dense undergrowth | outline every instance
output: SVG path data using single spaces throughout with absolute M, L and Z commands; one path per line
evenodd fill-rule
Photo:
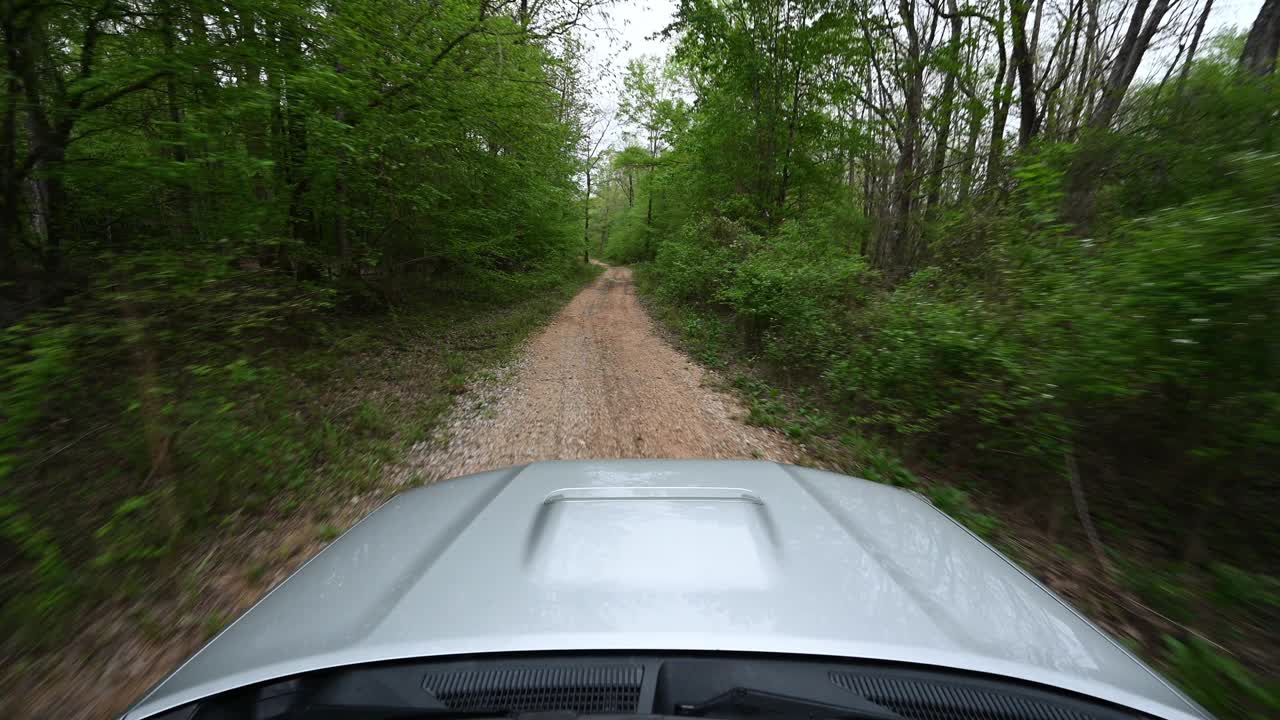
M 924 222 L 920 266 L 898 278 L 875 264 L 867 251 L 888 220 L 852 203 L 842 170 L 812 181 L 803 202 L 786 205 L 782 219 L 762 219 L 738 185 L 720 183 L 715 167 L 733 160 L 705 158 L 727 143 L 713 95 L 692 109 L 653 173 L 637 175 L 657 203 L 617 208 L 601 239 L 614 260 L 639 262 L 637 276 L 659 312 L 700 362 L 725 368 L 748 400 L 751 421 L 780 429 L 823 460 L 865 477 L 917 489 L 1043 576 L 1066 577 L 1074 600 L 1138 647 L 1220 718 L 1262 718 L 1280 713 L 1276 628 L 1280 627 L 1280 495 L 1274 472 L 1280 465 L 1280 194 L 1280 131 L 1273 120 L 1280 84 L 1239 80 L 1228 64 L 1207 60 L 1197 66 L 1183 95 L 1138 90 L 1124 131 L 1088 133 L 1071 142 L 1040 142 L 1012 157 L 1007 184 L 985 195 L 949 204 Z M 1089 224 L 1072 220 L 1072 183 L 1083 165 L 1100 173 Z
M 945 465 L 947 455 L 862 428 L 829 403 L 822 386 L 743 353 L 746 348 L 730 315 L 661 299 L 655 269 L 643 263 L 636 268 L 637 283 L 650 300 L 651 310 L 684 349 L 701 363 L 728 375 L 728 388 L 745 400 L 748 422 L 783 432 L 815 461 L 848 474 L 920 492 L 939 508 L 1040 577 L 1171 677 L 1219 718 L 1268 718 L 1275 710 L 1279 688 L 1271 681 L 1273 620 L 1280 603 L 1280 584 L 1273 575 L 1246 570 L 1216 558 L 1197 570 L 1162 556 L 1141 539 L 1135 543 L 1125 527 L 1102 517 L 1109 571 L 1100 571 L 1073 507 L 1054 508 L 1047 519 L 1036 502 L 1018 501 L 996 487 L 1010 471 L 980 471 L 968 465 Z
M 60 645 L 87 618 L 86 607 L 157 591 L 203 546 L 216 537 L 302 513 L 323 518 L 330 505 L 375 487 L 383 467 L 408 445 L 428 438 L 438 418 L 474 372 L 504 359 L 528 333 L 550 317 L 599 268 L 568 262 L 533 276 L 488 275 L 457 280 L 378 315 L 318 310 L 292 319 L 296 334 L 268 337 L 247 329 L 215 347 L 154 340 L 146 350 L 158 358 L 149 388 L 154 406 L 147 408 L 113 362 L 115 344 L 102 345 L 103 328 L 92 323 L 40 322 L 38 317 L 9 329 L 6 347 L 26 360 L 9 366 L 10 399 L 31 409 L 25 417 L 37 427 L 7 426 L 10 489 L 0 519 L 0 533 L 22 551 L 0 574 L 4 652 L 10 657 Z M 148 434 L 167 436 L 162 482 Z M 42 442 L 19 445 L 11 439 L 35 436 Z M 91 405 L 85 402 L 86 388 L 96 388 Z

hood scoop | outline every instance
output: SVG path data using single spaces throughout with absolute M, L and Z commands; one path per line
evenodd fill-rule
M 578 487 L 555 490 L 543 500 L 543 505 L 570 502 L 640 500 L 657 499 L 665 500 L 724 501 L 732 501 L 745 502 L 763 505 L 763 501 L 755 494 L 745 489 L 725 487 L 663 487 L 626 486 L 622 487 Z
M 689 592 L 768 588 L 778 579 L 777 537 L 764 500 L 749 490 L 727 487 L 621 487 L 569 487 L 549 492 L 538 509 L 525 548 L 525 565 L 531 580 L 591 592 Z

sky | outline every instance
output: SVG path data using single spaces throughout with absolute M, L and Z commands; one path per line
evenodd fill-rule
M 1218 30 L 1228 27 L 1234 26 L 1246 29 L 1250 26 L 1260 10 L 1263 0 L 1215 0 L 1206 32 L 1210 29 Z
M 598 76 L 595 83 L 595 104 L 606 112 L 616 113 L 619 94 L 618 85 L 621 72 L 628 60 L 646 55 L 664 56 L 670 47 L 668 42 L 654 36 L 670 23 L 676 8 L 676 0 L 621 0 L 609 8 L 607 18 L 597 18 L 595 32 L 590 42 L 591 67 Z M 1206 36 L 1230 27 L 1247 29 L 1257 15 L 1263 0 L 1215 0 L 1206 29 Z M 1163 66 L 1177 50 L 1171 48 L 1150 53 L 1143 69 L 1144 76 Z M 622 131 L 615 122 L 608 135 L 615 141 L 621 138 Z
M 597 21 L 594 34 L 591 39 L 589 54 L 592 70 L 598 77 L 594 78 L 594 103 L 607 113 L 616 114 L 620 93 L 620 80 L 622 72 L 629 60 L 645 56 L 666 56 L 670 43 L 654 36 L 670 24 L 676 9 L 676 0 L 620 0 L 608 9 L 608 16 Z M 608 134 L 611 145 L 620 145 L 623 131 L 616 119 Z
M 1263 0 L 1215 0 L 1205 30 L 1205 38 L 1210 37 L 1216 33 L 1232 27 L 1245 31 L 1251 26 L 1261 7 Z M 1140 71 L 1144 77 L 1149 77 L 1158 68 L 1162 70 L 1176 54 L 1176 46 L 1163 48 L 1158 52 L 1151 52 L 1144 62 Z M 1195 12 L 1198 14 L 1203 6 L 1201 1 L 1197 0 Z

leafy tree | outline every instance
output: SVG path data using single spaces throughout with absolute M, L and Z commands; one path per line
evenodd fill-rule
M 351 314 L 368 318 L 461 296 L 505 303 L 573 276 L 580 261 L 579 147 L 583 132 L 581 26 L 595 0 L 553 0 L 536 4 L 478 1 L 114 0 L 74 3 L 15 0 L 0 5 L 4 64 L 0 126 L 0 548 L 15 560 L 0 570 L 0 619 L 6 628 L 39 625 L 111 574 L 166 553 L 215 520 L 284 489 L 324 457 L 296 427 L 304 403 L 282 400 L 292 350 L 320 343 Z
M 802 420 L 786 421 L 776 401 L 752 417 L 804 436 L 796 421 L 820 426 L 830 442 L 883 467 L 883 453 L 866 450 L 869 437 L 928 467 L 963 476 L 993 501 L 1031 509 L 1049 542 L 1081 543 L 1106 585 L 1120 585 L 1158 606 L 1174 587 L 1183 618 L 1264 669 L 1272 654 L 1244 650 L 1216 623 L 1191 620 L 1230 612 L 1231 623 L 1268 636 L 1268 611 L 1223 603 L 1205 591 L 1214 557 L 1262 578 L 1278 559 L 1258 538 L 1275 539 L 1272 467 L 1280 461 L 1274 332 L 1265 324 L 1276 304 L 1276 152 L 1273 2 L 1265 2 L 1247 37 L 1202 39 L 1213 2 L 1074 0 L 936 0 L 841 4 L 815 0 L 682 0 L 669 34 L 675 45 L 666 67 L 677 72 L 691 98 L 686 124 L 668 140 L 654 110 L 658 75 L 652 62 L 629 67 L 627 117 L 642 142 L 613 156 L 618 169 L 644 168 L 648 186 L 676 188 L 652 251 L 636 251 L 632 230 L 651 221 L 643 206 L 631 207 L 617 185 L 603 190 L 614 258 L 654 260 L 641 275 L 678 317 L 704 360 L 729 354 L 795 394 Z M 1232 717 L 1261 717 L 1272 711 L 1265 688 L 1232 705 L 1203 680 L 1235 674 L 1234 684 L 1255 686 L 1244 668 L 1183 642 L 1146 648 L 1176 665 L 1195 692 Z M 1131 555 L 1169 570 L 1157 582 L 1135 581 L 1117 560 Z M 1176 48 L 1152 76 L 1137 73 L 1156 47 Z

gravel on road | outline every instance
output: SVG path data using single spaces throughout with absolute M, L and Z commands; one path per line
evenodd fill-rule
M 630 458 L 758 458 L 793 463 L 800 453 L 778 433 L 742 423 L 743 408 L 732 398 L 704 385 L 705 371 L 660 338 L 636 296 L 630 268 L 612 266 L 568 304 L 551 324 L 532 340 L 520 359 L 496 376 L 475 384 L 454 411 L 443 441 L 415 447 L 398 471 L 436 480 L 540 460 Z

